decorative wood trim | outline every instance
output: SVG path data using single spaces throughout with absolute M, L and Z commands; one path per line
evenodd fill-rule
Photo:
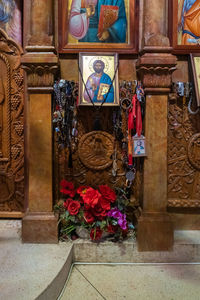
M 200 200 L 198 199 L 168 199 L 168 207 L 172 207 L 189 208 L 200 208 Z
M 23 79 L 23 72 L 20 65 L 20 59 L 22 54 L 22 50 L 20 46 L 16 44 L 16 42 L 9 38 L 5 32 L 0 28 L 0 38 L 1 42 L 0 53 L 0 59 L 2 63 L 1 76 L 2 83 L 4 90 L 4 95 L 2 103 L 0 105 L 3 106 L 0 117 L 3 121 L 2 125 L 2 129 L 0 133 L 3 141 L 3 145 L 0 157 L 0 178 L 1 176 L 0 185 L 0 212 L 5 218 L 7 214 L 13 213 L 16 217 L 20 211 L 24 211 L 24 112 Z
M 150 53 L 146 53 L 139 58 L 136 64 L 136 68 L 139 76 L 142 82 L 146 93 L 151 94 L 165 94 L 170 92 L 171 85 L 172 79 L 172 74 L 176 69 L 176 57 L 168 53 L 158 53 L 152 52 Z M 151 49 L 153 51 L 152 46 Z
M 195 115 L 191 115 L 188 111 L 187 103 L 184 104 L 182 97 L 179 97 L 174 93 L 169 94 L 168 117 L 168 150 L 167 154 L 168 174 L 168 207 L 173 208 L 194 208 L 196 209 L 200 207 L 200 168 L 199 157 L 200 149 L 199 144 L 200 140 L 199 125 L 199 114 Z
M 38 92 L 42 90 L 44 91 L 46 88 L 49 92 L 49 87 L 53 88 L 54 81 L 54 77 L 58 70 L 58 60 L 57 56 L 53 53 L 31 53 L 33 52 L 25 54 L 22 58 L 22 62 L 23 68 L 26 72 L 27 74 L 27 78 L 28 90 L 36 92 L 38 88 Z
M 0 212 L 0 218 L 9 218 L 13 219 L 14 218 L 18 219 L 19 217 L 19 219 L 23 218 L 25 214 L 22 212 Z

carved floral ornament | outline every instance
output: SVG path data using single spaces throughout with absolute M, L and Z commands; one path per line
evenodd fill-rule
M 57 65 L 45 64 L 37 65 L 39 64 L 26 64 L 28 65 L 23 65 L 23 69 L 27 72 L 28 78 L 28 86 L 31 87 L 44 87 L 53 86 L 54 82 L 54 76 L 56 73 L 58 69 L 58 67 Z
M 17 44 L 16 44 L 14 40 L 10 39 L 7 35 L 5 31 L 0 28 L 0 53 L 6 56 L 8 60 L 10 67 L 14 70 L 18 69 L 20 65 L 20 58 L 23 52 L 21 47 Z
M 190 115 L 186 104 L 177 105 L 177 94 L 171 93 L 168 112 L 168 207 L 191 207 L 193 208 L 200 207 L 200 137 L 200 133 L 198 133 L 199 115 Z
M 24 118 L 23 113 L 24 109 L 23 86 L 23 71 L 20 66 L 22 50 L 20 46 L 15 43 L 12 39 L 10 39 L 4 31 L 0 29 L 0 67 L 1 89 L 2 89 L 0 105 L 0 192 L 0 212 L 22 211 L 24 207 L 24 125 Z
M 190 162 L 193 166 L 195 168 L 198 170 L 200 170 L 200 133 L 197 133 L 190 138 L 188 146 L 188 158 Z
M 149 48 L 149 52 L 144 53 L 138 60 L 136 63 L 136 67 L 138 75 L 143 84 L 146 93 L 150 92 L 155 93 L 159 92 L 160 93 L 169 93 L 170 91 L 172 79 L 172 73 L 176 70 L 176 66 L 177 58 L 169 53 L 169 48 L 163 49 L 161 48 L 156 50 L 152 48 Z M 167 51 L 164 53 L 164 49 Z
M 170 88 L 172 80 L 171 77 L 172 73 L 175 71 L 176 67 L 158 66 L 140 66 L 138 69 L 138 71 L 142 80 L 143 84 L 145 88 L 151 88 L 149 87 L 156 88 Z

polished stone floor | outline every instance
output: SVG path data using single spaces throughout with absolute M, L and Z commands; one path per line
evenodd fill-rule
M 66 261 L 71 251 L 71 247 L 70 244 L 63 243 L 57 244 L 23 244 L 21 241 L 21 221 L 0 220 L 0 300 L 32 300 L 36 299 L 46 291 L 45 297 L 41 296 L 42 299 L 50 300 L 48 292 L 52 298 L 56 299 L 53 295 L 54 292 L 60 293 L 59 287 L 66 281 L 67 265 L 65 268 Z M 64 274 L 60 274 L 62 270 Z
M 120 300 L 124 299 L 129 300 L 200 300 L 200 265 L 166 264 L 143 264 L 129 265 L 94 265 L 75 264 L 73 267 L 67 283 L 59 299 L 62 300 L 98 300 L 102 299 L 111 300 Z
M 124 299 L 177 300 L 200 300 L 200 231 L 175 231 L 174 235 L 175 239 L 175 243 L 172 252 L 138 252 L 136 241 L 126 241 L 122 243 L 103 242 L 99 244 L 81 240 L 71 241 L 54 245 L 49 244 L 23 244 L 21 241 L 21 221 L 17 220 L 0 220 L 0 300 L 56 300 L 58 296 L 62 300 L 93 300 L 98 299 L 117 300 Z M 62 288 L 65 284 L 70 268 L 72 271 L 65 289 Z

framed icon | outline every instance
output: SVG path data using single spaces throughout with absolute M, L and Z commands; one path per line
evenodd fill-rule
M 136 0 L 62 0 L 58 0 L 58 18 L 59 22 L 58 27 L 59 32 L 58 36 L 59 48 L 59 53 L 67 53 L 82 52 L 86 47 L 88 51 L 112 51 L 124 53 L 137 53 L 138 27 L 138 5 Z
M 118 55 L 110 53 L 105 54 L 99 53 L 79 53 L 79 105 L 91 106 L 90 105 L 118 106 L 119 104 L 118 76 Z
M 196 53 L 198 54 L 190 54 L 191 63 L 193 76 L 193 81 L 195 89 L 196 99 L 198 108 L 199 106 L 200 108 L 200 53 Z
M 199 29 L 200 21 L 199 23 L 200 13 L 200 0 L 169 0 L 169 34 L 174 53 L 187 54 L 195 51 L 200 50 L 200 36 Z
M 146 148 L 145 137 L 141 135 L 140 137 L 137 136 L 133 137 L 133 157 L 147 156 L 146 152 Z

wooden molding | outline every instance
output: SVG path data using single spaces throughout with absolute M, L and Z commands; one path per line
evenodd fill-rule
M 150 53 L 146 53 L 139 58 L 136 65 L 137 71 L 141 81 L 142 81 L 146 94 L 165 94 L 170 92 L 171 85 L 172 81 L 172 74 L 176 69 L 176 57 L 168 53 L 154 53 L 155 49 L 150 49 L 151 51 Z
M 29 52 L 31 53 L 27 53 L 22 57 L 22 61 L 21 59 L 23 69 L 25 70 L 27 74 L 27 78 L 28 90 L 32 92 L 32 88 L 34 88 L 34 92 L 36 92 L 36 88 L 45 90 L 45 88 L 49 89 L 49 87 L 53 87 L 54 79 L 54 77 L 58 70 L 58 60 L 57 56 L 53 53 L 38 53 Z

